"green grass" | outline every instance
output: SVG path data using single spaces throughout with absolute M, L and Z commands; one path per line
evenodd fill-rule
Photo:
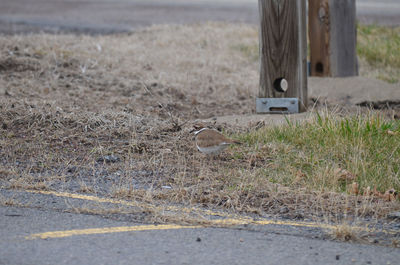
M 372 72 L 372 76 L 390 83 L 398 83 L 400 80 L 400 27 L 388 27 L 373 25 L 358 25 L 357 48 L 357 52 L 360 59 L 366 62 L 367 66 Z
M 259 171 L 260 177 L 266 178 L 270 181 L 288 186 L 296 185 L 312 190 L 343 192 L 347 190 L 349 185 L 354 181 L 358 183 L 361 191 L 368 186 L 374 187 L 383 192 L 390 188 L 400 189 L 400 121 L 385 120 L 381 117 L 376 115 L 363 116 L 355 116 L 347 118 L 339 118 L 328 115 L 321 115 L 317 113 L 311 121 L 299 124 L 289 123 L 284 126 L 276 127 L 268 127 L 239 136 L 240 140 L 247 144 L 250 149 L 248 153 L 263 152 L 271 157 L 272 163 L 269 167 L 265 167 Z M 347 182 L 340 179 L 334 171 L 341 168 L 355 175 L 355 179 Z
M 374 25 L 358 25 L 358 44 L 357 49 L 358 55 L 366 60 L 370 65 L 378 67 L 379 66 L 389 66 L 397 68 L 400 68 L 400 27 L 393 28 Z

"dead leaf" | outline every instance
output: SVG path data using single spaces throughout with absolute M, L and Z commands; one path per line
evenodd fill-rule
M 358 183 L 355 182 L 354 181 L 350 187 L 349 192 L 351 194 L 358 195 L 359 193 L 359 187 Z
M 386 201 L 395 201 L 397 199 L 397 195 L 398 195 L 397 191 L 392 188 L 392 189 L 387 190 L 383 195 L 383 199 Z
M 199 103 L 194 95 L 192 98 L 191 104 L 194 105 L 198 105 Z
M 388 190 L 384 193 L 379 192 L 376 188 L 376 187 L 371 191 L 370 187 L 366 187 L 368 188 L 364 189 L 364 196 L 371 196 L 371 195 L 384 200 L 387 201 L 395 201 L 398 197 L 398 192 L 394 189 L 392 188 Z
M 372 192 L 370 186 L 366 187 L 368 188 L 364 188 L 363 195 L 364 196 L 371 196 L 372 194 Z
M 388 130 L 385 132 L 389 135 L 399 135 L 399 132 L 397 131 Z
M 338 181 L 351 181 L 355 180 L 356 176 L 350 172 L 344 169 L 340 168 L 336 168 L 335 170 L 334 168 L 334 174 L 336 177 Z
M 296 178 L 295 176 L 294 183 L 296 184 L 300 182 L 305 178 L 305 174 L 300 170 L 298 170 L 295 174 Z
M 373 195 L 378 197 L 382 197 L 382 193 L 381 193 L 378 191 L 377 190 L 375 186 L 372 192 Z
M 374 196 L 378 198 L 385 199 L 385 195 L 378 191 L 376 187 L 374 187 L 374 189 L 372 191 L 370 190 L 369 189 L 370 195 Z

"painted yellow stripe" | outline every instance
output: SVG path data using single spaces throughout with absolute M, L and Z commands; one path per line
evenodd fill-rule
M 287 226 L 308 227 L 332 230 L 336 229 L 340 226 L 313 222 L 302 222 L 282 220 L 274 220 L 264 219 L 254 220 L 253 218 L 246 216 L 240 216 L 227 213 L 215 212 L 210 210 L 206 210 L 194 208 L 171 206 L 157 206 L 146 203 L 103 198 L 88 195 L 76 194 L 64 192 L 46 191 L 26 190 L 27 192 L 40 194 L 51 195 L 62 197 L 92 201 L 102 203 L 107 203 L 138 207 L 150 207 L 162 211 L 171 211 L 183 213 L 198 213 L 207 216 L 218 216 L 223 217 L 226 219 L 208 220 L 208 226 L 230 226 L 247 224 L 262 225 L 282 225 Z M 398 234 L 398 231 L 390 230 L 377 230 L 372 228 L 351 226 L 351 228 L 355 230 L 367 232 L 380 232 L 388 234 Z M 188 228 L 187 226 L 182 226 L 182 228 Z M 161 226 L 153 226 L 156 227 L 163 227 Z M 139 230 L 131 230 L 134 231 L 141 231 Z M 195 227 L 188 227 L 193 228 Z
M 260 221 L 255 221 L 252 223 L 259 225 L 279 225 L 292 226 L 303 227 L 320 228 L 329 230 L 333 230 L 338 228 L 340 226 L 334 225 L 324 224 L 320 223 L 306 222 L 285 221 L 276 220 L 258 220 Z M 364 227 L 358 227 L 352 226 L 353 229 L 363 231 L 369 232 L 373 230 Z
M 57 231 L 40 233 L 33 234 L 24 238 L 29 240 L 36 239 L 62 238 L 80 235 L 106 234 L 109 233 L 132 232 L 155 230 L 189 229 L 203 228 L 206 226 L 186 226 L 170 224 L 165 225 L 144 225 L 134 226 L 112 227 L 99 228 L 81 229 L 61 231 Z M 332 225 L 301 222 L 280 221 L 276 220 L 263 220 L 259 221 L 255 221 L 251 222 L 252 224 L 261 225 L 279 225 L 294 226 L 309 227 L 330 229 L 331 230 L 337 228 L 337 226 Z M 230 226 L 237 225 L 250 224 L 246 220 L 232 219 L 222 219 L 218 220 L 213 220 L 209 222 L 216 226 Z M 368 231 L 373 232 L 373 230 L 365 228 L 357 227 L 352 227 L 352 229 L 358 229 L 364 231 Z
M 224 225 L 228 226 L 239 225 L 249 224 L 258 225 L 279 225 L 286 226 L 307 227 L 316 228 L 329 230 L 333 230 L 338 229 L 341 225 L 333 225 L 320 223 L 308 222 L 301 222 L 282 220 L 270 220 L 266 219 L 258 220 L 252 220 L 244 218 L 242 219 L 227 219 L 215 220 L 209 221 L 213 224 L 218 225 Z M 378 232 L 378 230 L 371 228 L 355 226 L 351 226 L 350 228 L 358 231 L 371 232 Z M 388 234 L 398 234 L 398 231 L 384 230 L 379 230 L 381 232 Z
M 24 238 L 29 239 L 40 239 L 57 238 L 61 238 L 79 235 L 107 234 L 108 233 L 132 232 L 154 230 L 160 230 L 183 229 L 193 229 L 201 227 L 199 226 L 186 226 L 167 224 L 169 225 L 146 225 L 134 226 L 112 227 L 98 228 L 82 229 L 62 231 L 57 231 L 41 233 L 33 234 Z
M 78 194 L 64 192 L 44 191 L 30 190 L 26 190 L 26 192 L 41 194 L 48 195 L 53 195 L 59 197 L 66 197 L 74 199 L 78 199 L 90 201 L 93 201 L 101 203 L 106 203 L 119 204 L 127 206 L 130 206 L 139 207 L 144 205 L 136 202 L 132 202 L 120 200 L 111 199 L 107 198 L 102 198 L 94 196 Z
M 185 213 L 198 213 L 209 216 L 217 216 L 231 218 L 239 218 L 237 216 L 230 214 L 208 210 L 194 208 L 171 206 L 155 206 L 155 205 L 143 202 L 139 202 L 120 200 L 116 199 L 104 198 L 88 195 L 77 194 L 64 192 L 47 191 L 29 190 L 25 190 L 26 192 L 33 193 L 48 195 L 53 195 L 59 197 L 63 197 L 97 202 L 102 203 L 108 203 L 134 207 L 150 207 L 162 211 L 171 211 Z

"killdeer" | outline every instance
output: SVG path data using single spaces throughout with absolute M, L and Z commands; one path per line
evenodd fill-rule
M 218 154 L 226 148 L 231 144 L 241 144 L 240 142 L 226 138 L 226 137 L 216 130 L 207 128 L 200 124 L 196 124 L 191 132 L 194 132 L 196 139 L 196 145 L 199 151 L 205 154 L 210 155 L 210 154 L 214 155 Z

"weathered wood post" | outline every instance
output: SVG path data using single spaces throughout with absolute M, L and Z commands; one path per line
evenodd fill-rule
M 356 48 L 356 11 L 355 0 L 309 0 L 309 29 L 310 50 L 311 76 L 338 77 L 353 76 L 358 75 L 358 70 Z
M 256 101 L 256 109 L 257 113 L 295 113 L 306 110 L 307 104 L 307 51 L 306 28 L 306 0 L 259 0 L 260 26 L 259 32 L 260 66 L 260 74 L 259 97 Z

